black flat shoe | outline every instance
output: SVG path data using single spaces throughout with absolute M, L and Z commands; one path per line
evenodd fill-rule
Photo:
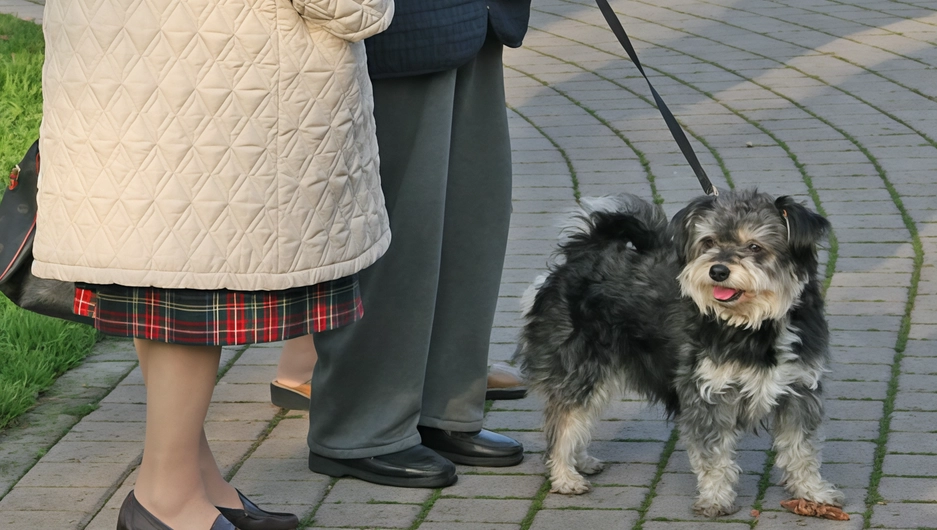
M 244 508 L 240 509 L 217 507 L 223 517 L 229 521 L 239 530 L 293 530 L 299 526 L 299 520 L 296 515 L 288 513 L 269 512 L 260 508 L 237 490 L 238 495 Z
M 122 504 L 118 515 L 117 530 L 173 530 L 163 523 L 142 506 L 135 498 L 132 490 L 125 499 Z M 223 516 L 219 514 L 213 523 L 209 530 L 237 530 L 233 524 Z
M 435 451 L 452 462 L 459 464 L 488 467 L 506 467 L 519 464 L 523 460 L 524 454 L 523 445 L 513 439 L 503 435 L 486 430 L 482 430 L 474 432 L 464 432 L 450 431 L 420 426 L 418 430 L 421 435 L 423 445 Z
M 454 484 L 457 479 L 455 465 L 432 450 L 420 445 L 399 452 L 371 457 L 356 459 L 332 459 L 309 452 L 309 470 L 335 477 L 351 476 L 376 484 L 405 487 L 439 488 Z

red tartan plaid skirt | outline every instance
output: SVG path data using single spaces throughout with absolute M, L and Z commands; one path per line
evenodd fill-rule
M 340 327 L 358 320 L 364 315 L 357 275 L 315 285 L 276 291 L 244 291 L 171 289 L 79 284 L 76 288 L 74 310 L 76 314 L 93 318 L 96 328 L 105 334 L 187 345 L 235 345 L 278 341 Z

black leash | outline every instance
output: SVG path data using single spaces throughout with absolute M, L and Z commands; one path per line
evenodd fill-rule
M 659 94 L 649 80 L 625 31 L 616 15 L 606 0 L 596 0 L 597 5 L 604 16 L 609 26 L 634 64 L 645 79 L 653 96 L 658 108 L 664 119 L 673 137 L 690 165 L 694 171 L 706 195 L 719 195 L 717 191 L 703 169 L 694 151 L 681 127 Z

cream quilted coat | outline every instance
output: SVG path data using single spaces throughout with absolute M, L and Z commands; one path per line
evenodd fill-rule
M 44 113 L 40 133 L 41 171 L 34 273 L 41 277 L 101 284 L 202 289 L 277 290 L 344 277 L 372 264 L 389 247 L 390 231 L 380 186 L 371 90 L 362 39 L 386 29 L 393 15 L 393 0 L 198 0 L 47 0 L 44 16 L 46 60 L 43 72 Z

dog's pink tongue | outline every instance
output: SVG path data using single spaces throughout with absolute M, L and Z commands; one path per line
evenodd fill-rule
M 718 300 L 723 301 L 727 300 L 731 298 L 735 295 L 737 291 L 733 289 L 720 286 L 716 285 L 718 286 L 714 286 L 713 292 L 713 296 Z

